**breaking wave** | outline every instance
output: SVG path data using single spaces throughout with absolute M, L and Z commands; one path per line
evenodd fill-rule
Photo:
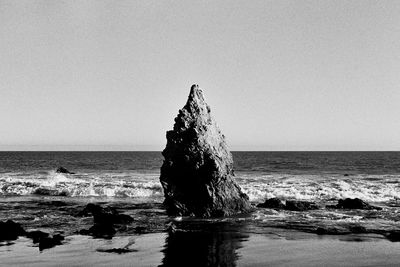
M 92 174 L 74 175 L 51 172 L 46 175 L 22 175 L 10 174 L 0 177 L 0 195 L 45 195 L 58 196 L 81 197 L 100 197 L 143 198 L 153 197 L 157 198 L 162 196 L 162 191 L 161 186 L 157 180 L 150 176 L 146 175 L 135 175 L 131 176 L 126 174 Z
M 268 175 L 260 176 L 255 179 L 252 175 L 248 176 L 245 175 L 241 177 L 240 182 L 243 191 L 247 193 L 252 201 L 261 201 L 267 198 L 276 197 L 284 199 L 292 199 L 318 201 L 328 201 L 346 198 L 359 198 L 369 202 L 388 202 L 400 200 L 400 175 L 388 175 L 382 176 L 375 175 L 362 176 L 362 175 L 343 177 L 344 176 L 327 176 L 305 175 L 286 176 L 274 175 Z
M 339 175 L 335 176 L 311 175 L 267 175 L 239 173 L 236 179 L 243 190 L 253 202 L 262 202 L 267 198 L 276 197 L 284 199 L 292 199 L 316 201 L 330 201 L 349 197 L 352 198 L 357 197 L 369 202 L 397 202 L 400 198 L 400 175 L 357 175 L 344 177 Z M 150 198 L 162 202 L 163 194 L 158 173 L 137 173 L 131 172 L 113 173 L 101 172 L 70 175 L 52 172 L 40 172 L 36 173 L 6 173 L 0 174 L 0 195 L 6 196 L 13 195 L 43 195 L 77 197 L 107 197 L 130 198 Z

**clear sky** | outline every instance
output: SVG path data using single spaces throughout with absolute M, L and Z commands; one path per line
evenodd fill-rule
M 41 150 L 45 149 L 80 150 L 162 150 L 166 144 L 165 131 L 172 128 L 175 115 L 185 103 L 192 83 L 199 84 L 212 111 L 232 150 L 400 150 L 400 1 L 265 1 L 14 1 L 0 0 L 0 150 Z

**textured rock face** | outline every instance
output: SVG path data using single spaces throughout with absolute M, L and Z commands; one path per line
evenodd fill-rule
M 346 209 L 353 209 L 376 210 L 380 210 L 383 208 L 379 207 L 373 206 L 362 200 L 358 198 L 350 199 L 352 198 L 348 198 L 344 199 L 341 199 L 339 200 L 337 205 L 333 205 L 327 206 L 327 208 Z
M 233 180 L 233 162 L 231 154 L 227 148 L 224 136 L 219 129 L 210 114 L 210 108 L 206 103 L 200 89 L 197 85 L 193 85 L 187 102 L 176 118 L 173 130 L 167 132 L 167 145 L 162 153 L 165 159 L 161 169 L 160 181 L 164 190 L 165 203 L 169 215 L 191 215 L 203 217 L 210 217 L 223 216 L 250 211 L 251 207 L 247 196 Z

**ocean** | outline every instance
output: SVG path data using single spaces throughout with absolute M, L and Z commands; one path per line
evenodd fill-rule
M 177 227 L 189 232 L 198 229 L 200 223 L 228 223 L 218 230 L 225 233 L 240 232 L 238 239 L 249 239 L 250 234 L 266 235 L 271 234 L 281 236 L 283 231 L 301 233 L 314 234 L 318 227 L 333 229 L 339 234 L 352 234 L 361 232 L 377 236 L 373 238 L 384 239 L 390 232 L 400 230 L 400 185 L 400 152 L 233 152 L 236 181 L 254 204 L 262 203 L 267 198 L 277 197 L 283 200 L 305 200 L 315 202 L 322 207 L 334 204 L 340 199 L 357 197 L 369 203 L 382 208 L 382 210 L 340 210 L 324 208 L 301 212 L 258 208 L 251 214 L 229 218 L 215 219 L 171 218 L 167 216 L 162 205 L 163 193 L 159 181 L 160 167 L 164 159 L 160 152 L 0 152 L 0 221 L 11 219 L 21 224 L 25 229 L 61 233 L 66 236 L 74 236 L 82 229 L 86 229 L 93 225 L 93 218 L 76 216 L 90 202 L 112 207 L 134 218 L 134 223 L 117 232 L 116 239 L 136 234 L 139 226 L 147 234 L 165 234 L 171 220 L 175 220 Z M 165 249 L 157 249 L 165 254 L 164 261 L 171 259 L 171 245 L 165 245 Z M 76 174 L 62 174 L 55 171 L 60 165 Z M 240 258 L 232 247 L 235 262 Z M 221 238 L 232 239 L 229 235 Z M 212 238 L 220 240 L 221 236 Z

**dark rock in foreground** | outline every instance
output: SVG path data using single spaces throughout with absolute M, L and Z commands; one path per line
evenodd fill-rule
M 385 237 L 389 240 L 393 242 L 400 242 L 400 232 L 398 229 L 397 231 L 393 231 L 389 233 L 389 234 Z
M 262 203 L 257 205 L 257 207 L 264 208 L 281 209 L 295 211 L 302 211 L 320 209 L 320 208 L 317 204 L 313 202 L 292 200 L 287 200 L 285 205 L 281 200 L 277 198 L 271 198 Z M 383 208 L 379 207 L 373 206 L 357 198 L 351 199 L 352 198 L 347 198 L 342 200 L 339 200 L 337 205 L 327 205 L 326 208 L 329 209 L 354 209 L 375 210 L 380 210 Z
M 39 240 L 39 249 L 40 251 L 54 247 L 58 245 L 61 245 L 64 238 L 62 235 L 58 234 L 57 234 L 50 237 L 44 237 Z
M 186 105 L 180 110 L 175 122 L 173 130 L 167 132 L 167 145 L 162 153 L 165 159 L 161 169 L 160 181 L 164 191 L 165 199 L 164 203 L 169 215 L 177 215 L 207 217 L 214 217 L 231 215 L 251 211 L 252 207 L 247 196 L 234 181 L 233 160 L 230 152 L 228 151 L 224 136 L 219 129 L 210 113 L 210 107 L 206 104 L 201 90 L 197 85 L 193 85 Z
M 56 171 L 56 173 L 60 173 L 71 174 L 76 174 L 74 172 L 70 172 L 70 171 L 63 167 L 59 167 Z
M 20 236 L 22 236 L 26 234 L 25 230 L 23 229 L 21 225 L 11 220 L 7 220 L 6 222 L 1 222 L 0 220 L 0 241 L 7 240 L 15 240 Z
M 57 245 L 61 245 L 61 241 L 65 238 L 59 234 L 53 235 L 52 237 L 47 233 L 40 231 L 33 231 L 27 232 L 22 228 L 20 224 L 16 223 L 11 220 L 4 222 L 0 222 L 0 241 L 9 240 L 16 240 L 20 236 L 25 236 L 31 239 L 34 244 L 39 243 L 39 249 L 41 250 L 53 247 Z
M 352 198 L 347 198 L 345 199 L 339 200 L 337 205 L 333 205 L 327 206 L 327 208 L 346 209 L 354 209 L 373 210 L 380 210 L 383 208 L 379 207 L 373 206 L 362 200 L 358 198 L 350 199 Z
M 49 233 L 44 232 L 37 230 L 35 231 L 26 232 L 28 233 L 26 235 L 29 239 L 30 237 L 33 241 L 33 243 L 39 243 L 39 242 L 41 239 L 49 237 Z
M 113 208 L 109 207 L 104 208 L 96 204 L 90 203 L 77 215 L 82 216 L 88 216 L 92 215 L 94 220 L 94 225 L 90 228 L 88 230 L 84 229 L 78 232 L 83 235 L 91 235 L 98 238 L 111 238 L 115 235 L 116 231 L 113 224 L 128 224 L 133 222 L 133 218 L 131 216 L 123 214 L 119 214 L 117 210 Z
M 115 235 L 116 231 L 113 226 L 112 224 L 102 224 L 96 223 L 98 224 L 95 224 L 87 230 L 81 230 L 79 233 L 83 235 L 90 235 L 97 238 L 103 238 L 110 239 Z
M 127 224 L 133 222 L 133 218 L 131 216 L 124 214 L 119 214 L 119 212 L 115 209 L 110 207 L 106 207 L 104 208 L 96 204 L 90 203 L 77 215 L 82 216 L 88 216 L 92 215 L 94 219 L 94 223 L 107 224 Z
M 264 203 L 261 203 L 256 206 L 262 208 L 280 209 L 285 209 L 285 205 L 280 199 L 276 198 L 269 198 L 271 199 L 266 199 Z
M 27 238 L 31 238 L 34 244 L 38 243 L 39 245 L 39 250 L 42 251 L 42 250 L 51 248 L 58 245 L 61 245 L 64 238 L 62 235 L 58 234 L 51 236 L 48 233 L 37 230 L 33 231 L 31 231 L 26 233 Z

